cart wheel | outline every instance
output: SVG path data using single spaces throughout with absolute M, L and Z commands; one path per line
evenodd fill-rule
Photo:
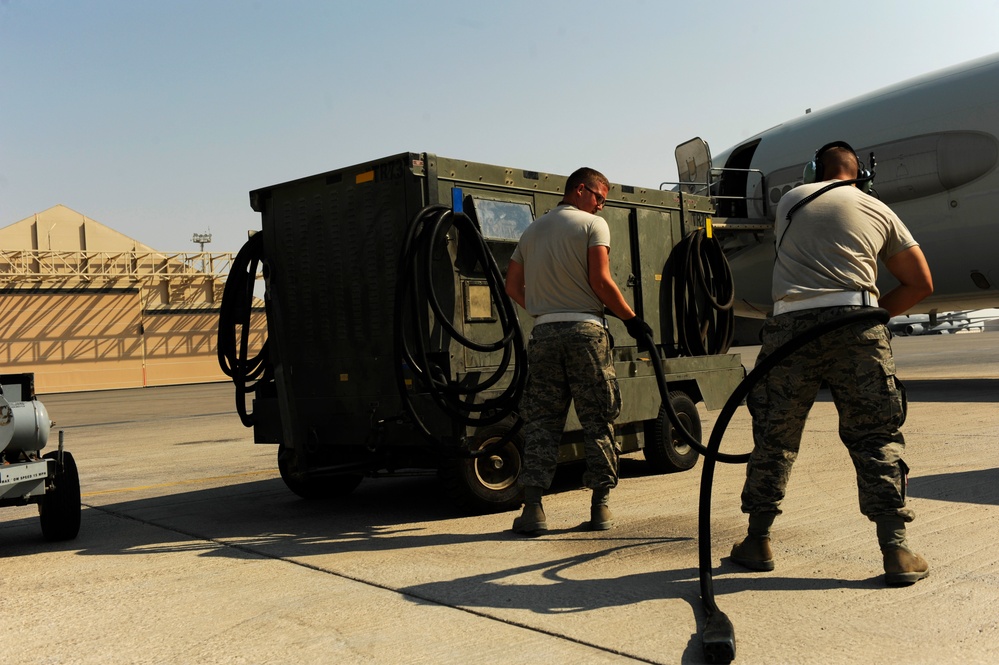
M 447 461 L 439 473 L 445 492 L 458 507 L 468 512 L 477 514 L 501 512 L 518 508 L 522 502 L 520 489 L 517 482 L 522 470 L 523 460 L 522 456 L 523 440 L 518 434 L 497 449 L 482 457 Z M 479 450 L 498 441 L 510 428 L 500 425 L 485 428 L 477 432 L 469 447 L 473 450 Z
M 656 473 L 669 473 L 688 470 L 694 467 L 699 454 L 681 438 L 670 423 L 664 407 L 660 407 L 658 418 L 645 422 L 645 446 L 643 450 L 645 458 Z M 683 427 L 700 443 L 702 433 L 700 417 L 694 402 L 684 391 L 673 391 L 667 396 Z
M 321 476 L 315 477 L 303 476 L 293 471 L 296 453 L 292 448 L 281 445 L 278 451 L 278 465 L 281 477 L 289 489 L 301 498 L 312 500 L 325 500 L 345 497 L 355 490 L 363 479 L 363 475 L 350 473 L 332 476 Z
M 58 469 L 39 505 L 40 522 L 44 538 L 49 541 L 61 541 L 74 539 L 78 534 L 81 523 L 81 491 L 78 470 L 73 457 L 70 453 L 63 451 L 63 469 Z M 45 459 L 58 459 L 58 452 L 53 452 L 43 455 Z

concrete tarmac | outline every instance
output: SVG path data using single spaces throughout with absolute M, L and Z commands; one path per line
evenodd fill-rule
M 622 459 L 622 481 L 611 497 L 617 526 L 606 533 L 585 531 L 589 494 L 580 488 L 579 467 L 564 467 L 545 503 L 551 530 L 542 538 L 522 538 L 509 531 L 515 513 L 468 517 L 452 509 L 432 475 L 368 479 L 343 502 L 306 502 L 285 489 L 276 469 L 276 446 L 256 445 L 235 414 L 232 386 L 218 384 L 40 396 L 56 423 L 51 448 L 60 429 L 80 468 L 84 507 L 80 536 L 66 544 L 43 541 L 35 506 L 0 509 L 0 661 L 12 664 L 89 663 L 701 663 L 703 621 L 697 571 L 697 501 L 702 463 L 689 473 L 650 476 L 639 453 Z M 824 393 L 811 414 L 784 508 L 774 530 L 775 572 L 744 573 L 726 558 L 746 527 L 738 502 L 745 467 L 719 464 L 713 490 L 712 543 L 716 600 L 735 626 L 737 663 L 999 663 L 999 414 L 999 333 L 901 338 L 894 341 L 899 374 L 908 387 L 907 462 L 911 468 L 909 496 L 918 518 L 909 528 L 911 544 L 931 562 L 931 576 L 910 587 L 885 589 L 873 525 L 858 513 L 853 466 L 838 439 L 835 409 Z M 727 430 L 723 450 L 742 453 L 751 447 L 748 413 L 742 407 Z M 717 414 L 702 411 L 705 440 Z M 757 348 L 735 349 L 751 367 Z

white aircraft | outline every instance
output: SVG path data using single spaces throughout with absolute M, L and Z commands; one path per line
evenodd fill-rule
M 999 309 L 991 308 L 990 309 L 957 311 L 953 312 L 925 314 L 908 314 L 891 318 L 888 324 L 893 333 L 903 336 L 931 334 L 950 334 L 960 332 L 975 332 L 984 330 L 986 325 L 999 319 Z
M 700 193 L 707 188 L 719 203 L 714 225 L 730 262 L 735 282 L 737 316 L 762 318 L 771 310 L 771 275 L 774 259 L 773 218 L 780 195 L 801 183 L 803 168 L 819 147 L 834 140 L 851 144 L 869 169 L 871 152 L 876 157 L 874 193 L 893 208 L 918 240 L 930 266 L 936 292 L 908 313 L 983 309 L 999 305 L 999 103 L 999 53 L 892 86 L 780 124 L 734 146 L 712 159 L 706 143 L 697 138 L 676 148 L 682 190 Z M 889 291 L 895 281 L 886 270 L 881 270 L 880 292 Z

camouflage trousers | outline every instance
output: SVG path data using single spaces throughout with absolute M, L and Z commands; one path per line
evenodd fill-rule
M 913 511 L 906 507 L 906 465 L 901 458 L 905 441 L 899 429 L 905 418 L 904 390 L 896 378 L 888 328 L 871 320 L 850 324 L 813 341 L 781 363 L 753 388 L 746 401 L 753 419 L 754 449 L 747 467 L 747 477 L 742 494 L 742 510 L 746 513 L 779 513 L 792 466 L 797 456 L 805 422 L 823 381 L 829 388 L 839 416 L 839 435 L 848 450 L 856 471 L 860 511 L 874 522 L 880 518 L 913 520 Z M 836 307 L 791 312 L 769 318 L 764 325 L 758 364 L 780 346 L 809 328 L 859 308 L 855 307 Z
M 558 452 L 571 401 L 582 426 L 587 469 L 583 477 L 584 485 L 590 488 L 612 488 L 617 485 L 620 448 L 614 437 L 613 421 L 620 414 L 621 398 L 612 359 L 609 335 L 602 326 L 589 322 L 558 322 L 538 325 L 532 331 L 528 347 L 528 380 L 521 402 L 521 414 L 525 421 L 523 432 L 525 444 L 524 465 L 520 479 L 521 486 L 550 487 L 558 461 Z

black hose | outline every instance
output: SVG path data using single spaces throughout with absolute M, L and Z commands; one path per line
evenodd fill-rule
M 269 361 L 267 340 L 252 358 L 248 357 L 249 336 L 257 269 L 263 255 L 263 233 L 256 233 L 251 236 L 236 255 L 224 287 L 220 305 L 217 344 L 218 363 L 223 372 L 233 380 L 236 392 L 236 410 L 244 426 L 253 427 L 254 421 L 246 406 L 246 396 L 263 384 L 273 380 L 273 368 Z
M 672 250 L 663 271 L 664 287 L 661 291 L 660 311 L 662 335 L 665 343 L 664 349 L 670 357 L 726 354 L 734 338 L 734 280 L 727 260 L 718 240 L 703 229 L 696 229 L 683 238 Z M 664 300 L 672 295 L 672 303 Z
M 435 444 L 440 443 L 420 416 L 412 402 L 412 392 L 406 385 L 406 367 L 411 372 L 415 383 L 426 393 L 451 421 L 478 428 L 504 421 L 516 415 L 514 422 L 501 439 L 477 451 L 460 450 L 461 457 L 480 457 L 507 443 L 519 430 L 523 423 L 515 412 L 526 383 L 527 373 L 526 348 L 514 305 L 506 293 L 503 276 L 478 228 L 468 215 L 441 205 L 430 205 L 421 210 L 412 220 L 403 245 L 397 277 L 394 317 L 397 385 L 401 399 L 410 417 L 422 435 Z M 484 343 L 471 340 L 455 327 L 451 320 L 453 313 L 444 310 L 438 297 L 434 277 L 435 255 L 446 247 L 445 236 L 453 228 L 469 244 L 485 275 L 503 334 L 499 340 Z M 503 352 L 495 371 L 481 378 L 457 380 L 451 378 L 449 368 L 436 361 L 428 348 L 432 326 L 442 329 L 436 345 L 447 350 L 450 340 L 480 353 Z M 495 396 L 482 399 L 481 393 L 494 387 L 508 376 L 510 381 Z
M 733 455 L 717 451 L 711 451 L 686 429 L 680 420 L 671 402 L 668 398 L 669 390 L 662 361 L 658 353 L 649 353 L 661 398 L 662 407 L 670 423 L 683 441 L 701 455 L 705 457 L 711 457 L 725 463 L 746 463 L 749 458 L 749 453 Z M 647 335 L 644 348 L 655 348 L 650 346 L 652 342 L 652 337 Z
M 734 629 L 729 619 L 715 604 L 711 567 L 710 506 L 715 461 L 724 461 L 718 453 L 724 433 L 733 414 L 755 385 L 778 364 L 807 344 L 830 332 L 857 322 L 874 318 L 878 323 L 886 324 L 890 318 L 887 310 L 866 308 L 845 314 L 839 318 L 816 325 L 790 340 L 760 362 L 755 367 L 733 392 L 722 409 L 712 430 L 708 445 L 709 454 L 705 455 L 700 488 L 698 541 L 699 539 L 699 566 L 702 603 L 706 616 L 702 639 L 705 658 L 709 663 L 729 663 L 735 656 L 735 642 Z
M 735 656 L 735 637 L 732 623 L 715 602 L 711 569 L 710 505 L 715 463 L 747 463 L 751 453 L 733 455 L 720 452 L 721 440 L 734 412 L 757 383 L 778 364 L 807 344 L 822 336 L 847 325 L 872 318 L 885 325 L 891 317 L 885 309 L 863 309 L 848 313 L 836 319 L 819 324 L 793 338 L 757 364 L 732 393 L 719 414 L 706 447 L 685 429 L 668 398 L 669 391 L 661 361 L 657 352 L 650 355 L 665 412 L 671 424 L 685 442 L 705 458 L 701 477 L 698 519 L 699 563 L 700 589 L 703 607 L 706 615 L 702 638 L 703 653 L 708 663 L 729 663 Z M 646 335 L 645 343 L 647 348 L 654 348 L 652 336 Z

